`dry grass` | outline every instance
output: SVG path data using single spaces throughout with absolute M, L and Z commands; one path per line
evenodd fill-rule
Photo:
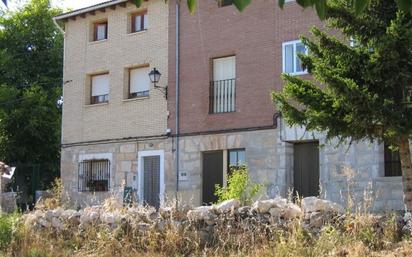
M 170 224 L 161 232 L 153 229 L 143 232 L 134 227 L 125 225 L 112 230 L 102 225 L 98 225 L 76 230 L 66 229 L 58 233 L 50 229 L 35 231 L 21 224 L 15 232 L 12 243 L 4 252 L 6 256 L 26 256 L 30 257 L 51 256 L 55 257 L 66 256 L 198 256 L 325 256 L 412 256 L 412 250 L 411 241 L 401 238 L 394 214 L 380 218 L 365 214 L 349 215 L 326 226 L 318 233 L 314 233 L 302 228 L 299 220 L 276 227 L 258 225 L 232 220 L 227 220 L 216 225 L 214 230 L 209 235 L 209 244 L 203 245 L 201 239 L 204 235 L 199 231 L 195 225 L 184 225 L 177 227 Z
M 319 231 L 305 229 L 300 219 L 275 225 L 265 225 L 255 219 L 236 219 L 229 215 L 225 218 L 219 220 L 212 230 L 206 233 L 204 224 L 191 224 L 186 221 L 176 225 L 175 220 L 183 220 L 184 212 L 177 212 L 171 215 L 170 220 L 164 224 L 164 228 L 142 230 L 139 226 L 139 222 L 135 220 L 124 222 L 114 229 L 102 224 L 97 224 L 85 227 L 66 224 L 64 230 L 57 232 L 53 228 L 38 230 L 25 226 L 24 222 L 13 226 L 12 241 L 7 241 L 7 246 L 0 249 L 0 256 L 43 257 L 87 256 L 91 257 L 134 256 L 257 256 L 300 256 L 304 257 L 333 256 L 412 256 L 412 240 L 408 238 L 402 238 L 396 214 L 391 214 L 380 216 L 373 215 L 363 210 L 355 213 L 337 217 Z M 53 192 L 57 199 L 50 199 L 37 207 L 46 209 L 53 208 L 62 204 L 59 200 L 61 193 L 61 185 L 58 181 Z M 108 211 L 120 210 L 119 204 L 109 199 L 105 203 L 103 208 Z

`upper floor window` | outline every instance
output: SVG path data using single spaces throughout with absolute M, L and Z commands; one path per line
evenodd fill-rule
M 147 11 L 143 11 L 145 12 L 141 12 L 134 14 L 131 15 L 131 31 L 132 33 L 141 31 L 146 30 L 147 30 L 148 26 L 148 20 Z
M 90 103 L 93 104 L 104 103 L 109 101 L 109 75 L 107 72 L 106 74 L 102 74 L 96 75 L 91 76 L 91 99 Z
M 93 37 L 94 41 L 98 41 L 107 39 L 108 29 L 108 24 L 107 19 L 106 21 L 102 21 L 94 23 L 94 35 Z
M 295 40 L 295 41 L 286 42 L 282 44 L 283 67 L 283 71 L 284 73 L 288 73 L 292 75 L 296 75 L 305 74 L 307 73 L 307 70 L 303 69 L 301 60 L 298 56 L 298 54 L 307 54 L 307 49 L 303 43 L 299 40 Z
M 150 71 L 148 67 L 145 67 L 141 68 L 135 68 L 129 69 L 129 98 L 133 98 L 140 97 L 149 96 L 150 82 L 149 75 L 148 75 Z
M 210 84 L 210 106 L 209 113 L 217 113 L 234 112 L 236 99 L 235 100 L 236 93 L 235 89 L 236 71 L 236 56 L 229 56 L 231 57 L 217 58 L 213 59 L 213 79 Z
M 402 176 L 401 165 L 400 160 L 399 151 L 392 151 L 387 144 L 384 144 L 384 155 L 385 173 L 385 177 L 392 176 Z
M 110 182 L 110 161 L 106 159 L 101 159 L 97 160 L 86 160 L 79 163 L 78 178 L 78 192 L 88 191 L 92 192 L 107 191 L 109 190 Z
M 221 7 L 228 6 L 233 4 L 233 0 L 218 0 L 218 6 Z

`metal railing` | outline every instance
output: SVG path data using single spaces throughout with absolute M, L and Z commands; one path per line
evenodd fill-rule
M 81 192 L 89 191 L 94 192 L 104 191 L 108 191 L 110 186 L 110 160 L 87 160 L 79 163 L 78 178 L 78 191 Z
M 210 81 L 210 98 L 209 113 L 221 113 L 234 112 L 235 110 L 236 97 L 235 78 L 231 79 L 222 80 L 214 81 Z

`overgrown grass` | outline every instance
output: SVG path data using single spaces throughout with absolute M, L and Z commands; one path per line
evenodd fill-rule
M 296 220 L 283 226 L 267 227 L 259 225 L 252 226 L 241 221 L 227 221 L 217 224 L 206 245 L 202 244 L 203 232 L 197 230 L 192 226 L 177 226 L 169 225 L 162 231 L 151 229 L 144 232 L 132 227 L 124 225 L 114 230 L 102 225 L 91 226 L 75 230 L 67 228 L 57 233 L 53 229 L 34 230 L 21 223 L 16 227 L 16 231 L 12 233 L 17 215 L 2 216 L 1 223 L 1 241 L 3 253 L 7 256 L 28 256 L 33 257 L 48 256 L 52 257 L 67 256 L 194 256 L 329 256 L 390 256 L 394 252 L 398 251 L 399 255 L 412 253 L 412 241 L 401 238 L 394 214 L 378 219 L 374 216 L 366 214 L 361 215 L 348 215 L 342 219 L 326 225 L 318 232 L 311 232 L 303 228 L 300 220 Z
M 11 243 L 14 235 L 14 233 L 17 227 L 17 223 L 20 216 L 17 212 L 12 214 L 0 214 L 0 250 L 3 251 L 7 249 Z

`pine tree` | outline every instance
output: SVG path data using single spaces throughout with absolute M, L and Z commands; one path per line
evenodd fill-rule
M 408 210 L 412 210 L 412 168 L 409 142 L 412 132 L 412 104 L 407 96 L 412 86 L 412 22 L 411 15 L 400 10 L 394 0 L 373 0 L 363 14 L 357 16 L 351 6 L 351 0 L 330 0 L 325 22 L 337 33 L 327 33 L 317 28 L 312 29 L 313 38 L 302 37 L 302 42 L 308 47 L 309 55 L 299 55 L 303 65 L 314 78 L 308 80 L 301 77 L 282 74 L 285 84 L 281 92 L 273 92 L 273 99 L 286 121 L 291 125 L 304 125 L 309 130 L 325 131 L 327 139 L 338 138 L 342 142 L 347 140 L 356 141 L 367 139 L 374 141 L 386 142 L 399 149 L 401 161 L 404 191 L 404 202 Z

